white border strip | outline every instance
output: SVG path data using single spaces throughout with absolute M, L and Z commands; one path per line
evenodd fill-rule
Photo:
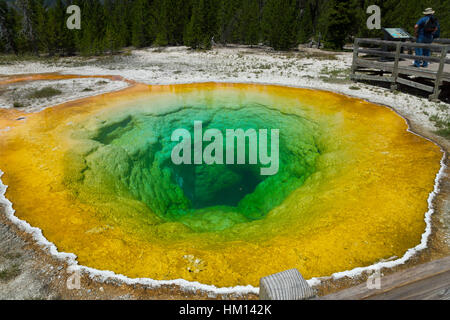
M 163 286 L 168 286 L 175 285 L 186 291 L 197 291 L 210 292 L 216 294 L 236 294 L 240 295 L 249 294 L 259 294 L 259 288 L 250 285 L 246 286 L 224 287 L 219 288 L 213 285 L 208 285 L 197 282 L 188 281 L 184 279 L 170 280 L 156 280 L 149 278 L 130 278 L 124 275 L 118 274 L 111 271 L 104 271 L 84 266 L 78 264 L 76 255 L 72 253 L 59 252 L 56 246 L 44 237 L 41 229 L 32 226 L 25 221 L 20 219 L 14 215 L 15 211 L 12 204 L 5 196 L 7 186 L 3 184 L 1 178 L 3 173 L 0 169 L 0 203 L 5 204 L 6 215 L 9 220 L 31 235 L 35 241 L 52 255 L 59 259 L 66 261 L 72 270 L 77 268 L 88 273 L 91 279 L 103 282 L 110 280 L 117 280 L 125 283 L 129 285 L 134 285 L 139 284 L 156 288 Z M 428 210 L 425 214 L 426 229 L 422 236 L 421 243 L 415 247 L 407 250 L 403 257 L 399 259 L 391 261 L 377 263 L 367 267 L 359 267 L 351 270 L 335 273 L 328 277 L 313 278 L 307 281 L 309 285 L 314 286 L 318 285 L 323 281 L 331 278 L 335 280 L 347 277 L 355 277 L 360 275 L 365 272 L 371 272 L 385 268 L 391 268 L 405 263 L 416 254 L 420 251 L 428 248 L 427 243 L 432 231 L 432 224 L 431 217 L 435 211 L 433 207 L 433 202 L 440 190 L 439 185 L 447 167 L 444 162 L 446 158 L 446 152 L 435 142 L 411 130 L 408 120 L 391 107 L 375 103 L 381 106 L 387 107 L 396 113 L 405 120 L 408 126 L 407 131 L 431 142 L 440 147 L 443 156 L 440 170 L 436 176 L 434 189 L 430 194 L 428 198 Z M 365 100 L 363 97 L 349 97 Z M 322 91 L 333 92 L 327 90 L 317 89 Z M 265 85 L 260 83 L 254 83 L 258 85 Z M 338 93 L 342 95 L 348 95 L 344 93 Z M 282 86 L 290 87 L 287 85 L 277 85 Z

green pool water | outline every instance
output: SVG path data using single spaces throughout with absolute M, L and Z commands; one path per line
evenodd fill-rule
M 147 114 L 138 112 L 122 115 L 97 128 L 90 138 L 99 145 L 84 158 L 89 169 L 85 174 L 85 184 L 99 184 L 116 193 L 125 194 L 145 203 L 150 210 L 166 221 L 179 221 L 197 231 L 223 230 L 236 224 L 264 218 L 270 210 L 280 204 L 289 193 L 296 189 L 314 172 L 316 159 L 320 154 L 316 141 L 317 127 L 314 123 L 296 115 L 287 115 L 263 105 L 254 104 L 242 106 L 238 108 L 210 108 L 203 106 L 188 106 L 173 112 L 161 114 Z M 223 133 L 224 141 L 224 156 L 227 143 L 226 129 L 256 130 L 265 129 L 269 131 L 279 129 L 279 167 L 277 173 L 269 176 L 261 174 L 261 168 L 266 167 L 257 159 L 257 164 L 250 164 L 250 151 L 252 147 L 258 148 L 261 142 L 258 134 L 256 140 L 245 139 L 245 164 L 238 164 L 236 151 L 234 164 L 194 164 L 194 149 L 191 153 L 191 164 L 174 164 L 171 157 L 172 151 L 179 142 L 171 140 L 172 133 L 178 129 L 186 129 L 194 139 L 194 124 L 197 120 L 202 122 L 203 133 L 210 129 L 216 129 Z M 271 138 L 270 133 L 267 140 L 268 154 L 270 154 Z M 203 142 L 203 150 L 208 147 L 209 142 Z M 233 139 L 237 151 L 237 139 Z M 258 146 L 250 145 L 257 142 Z

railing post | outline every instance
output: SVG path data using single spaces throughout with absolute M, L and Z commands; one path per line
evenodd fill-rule
M 352 64 L 351 73 L 353 75 L 355 75 L 356 71 L 358 67 L 357 63 L 359 50 L 359 40 L 360 39 L 356 38 L 354 43 L 353 50 L 353 60 Z
M 440 87 L 442 83 L 442 79 L 445 63 L 446 58 L 449 47 L 447 46 L 443 46 L 441 52 L 440 63 L 438 71 L 436 77 L 435 82 L 435 86 L 433 94 L 429 96 L 430 101 L 431 100 L 437 100 L 439 96 L 440 92 Z
M 400 43 L 399 41 L 396 45 L 395 59 L 393 72 L 392 73 L 392 79 L 391 90 L 393 91 L 397 90 L 397 80 L 399 72 L 398 71 L 400 56 L 402 45 L 401 41 Z

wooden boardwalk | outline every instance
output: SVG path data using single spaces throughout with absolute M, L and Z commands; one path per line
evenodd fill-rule
M 386 276 L 381 278 L 381 282 L 380 289 L 369 289 L 366 283 L 319 298 L 319 300 L 450 300 L 450 256 L 443 259 L 434 261 Z
M 410 86 L 431 93 L 430 100 L 437 100 L 440 94 L 442 85 L 446 82 L 450 82 L 450 58 L 447 56 L 450 51 L 450 45 L 446 43 L 440 44 L 424 44 L 409 42 L 401 42 L 370 39 L 355 39 L 354 47 L 351 79 L 356 81 L 360 80 L 379 81 L 391 83 L 391 89 L 396 90 L 399 84 Z M 421 60 L 426 61 L 431 64 L 426 68 L 417 68 L 412 65 L 414 60 L 419 58 L 411 53 L 416 48 L 430 49 L 433 54 L 429 57 L 425 57 L 419 56 Z M 420 79 L 427 79 L 426 83 Z
M 427 77 L 428 72 L 434 75 L 438 72 L 439 68 L 439 63 L 433 63 L 429 64 L 427 68 L 422 68 L 421 67 L 420 72 L 425 74 L 422 76 Z M 414 69 L 410 71 L 413 71 L 418 69 L 412 65 L 412 61 L 410 60 L 405 60 L 403 61 L 399 61 L 399 68 L 410 68 Z M 450 81 L 450 64 L 445 64 L 444 66 L 443 73 L 443 77 L 442 79 L 446 81 Z M 387 64 L 394 66 L 394 62 L 393 61 L 391 62 L 387 62 Z

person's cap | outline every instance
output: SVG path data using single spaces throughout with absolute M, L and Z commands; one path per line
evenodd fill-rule
M 428 8 L 422 13 L 425 15 L 430 15 L 435 13 L 435 12 L 432 8 Z

